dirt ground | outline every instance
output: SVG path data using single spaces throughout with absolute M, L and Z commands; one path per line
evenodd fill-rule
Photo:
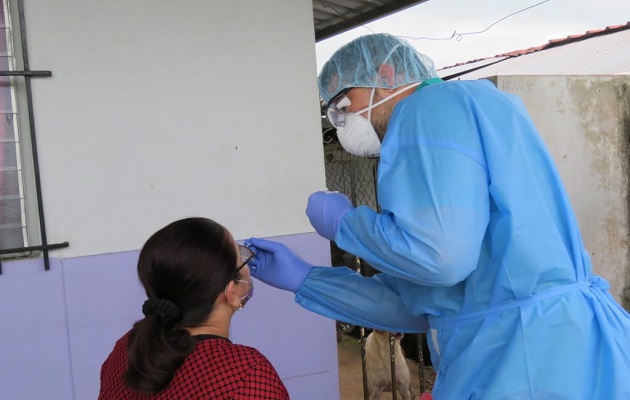
M 339 372 L 340 382 L 341 400 L 364 400 L 362 367 L 361 364 L 361 353 L 360 340 L 352 336 L 342 334 L 342 338 L 338 345 Z M 420 386 L 420 376 L 417 362 L 415 360 L 407 359 L 407 363 L 409 367 L 412 380 L 412 391 L 413 399 L 417 399 L 421 393 Z M 424 375 L 424 392 L 431 392 L 435 378 L 435 373 L 432 367 L 423 367 Z M 384 392 L 381 398 L 384 400 L 392 400 L 392 394 Z M 401 400 L 401 396 L 399 394 L 396 399 Z

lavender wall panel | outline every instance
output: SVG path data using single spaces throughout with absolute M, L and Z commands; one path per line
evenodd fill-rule
M 3 273 L 0 277 L 0 314 L 2 322 L 0 329 L 0 398 L 15 400 L 50 399 L 73 399 L 64 295 L 64 282 L 58 260 L 51 260 L 51 270 L 45 271 L 42 259 L 28 259 L 17 261 L 3 262 Z
M 0 398 L 16 400 L 40 398 L 67 400 L 95 399 L 100 387 L 100 367 L 115 343 L 141 316 L 141 306 L 146 296 L 137 278 L 136 267 L 138 250 L 60 260 L 52 259 L 51 271 L 44 271 L 41 260 L 19 260 L 3 264 L 4 274 L 0 276 L 0 300 L 3 326 L 0 330 Z M 293 294 L 272 288 L 256 280 L 255 298 L 234 317 L 230 335 L 233 342 L 258 348 L 275 366 L 293 398 L 302 400 L 339 399 L 339 389 L 335 326 L 333 321 L 304 310 L 295 303 Z M 311 262 L 320 265 L 329 265 L 329 244 L 315 233 L 273 238 L 285 243 Z
M 68 321 L 68 331 L 74 381 L 75 399 L 97 399 L 100 385 L 100 367 L 112 349 L 116 340 L 132 327 L 133 322 L 142 317 L 141 307 L 146 295 L 138 280 L 136 266 L 139 251 L 117 253 L 68 259 L 63 261 L 63 271 L 66 284 L 66 297 Z

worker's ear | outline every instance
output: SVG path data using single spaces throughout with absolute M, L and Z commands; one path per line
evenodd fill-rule
M 386 86 L 391 87 L 395 87 L 395 72 L 394 68 L 391 64 L 383 63 L 379 68 L 378 72 L 380 81 Z

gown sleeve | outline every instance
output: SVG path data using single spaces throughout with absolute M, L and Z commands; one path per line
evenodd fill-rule
M 383 143 L 378 175 L 377 196 L 382 211 L 378 213 L 367 207 L 360 206 L 345 215 L 334 239 L 339 247 L 365 260 L 381 272 L 424 286 L 452 286 L 462 281 L 475 269 L 484 235 L 490 218 L 489 182 L 485 158 L 478 128 L 478 118 L 483 117 L 475 114 L 474 99 L 446 89 L 448 83 L 425 88 L 398 103 L 390 119 L 387 134 Z
M 372 277 L 365 277 L 347 267 L 314 267 L 304 281 L 296 293 L 296 302 L 308 310 L 333 319 L 365 327 L 390 331 L 410 333 L 427 331 L 428 323 L 425 316 L 412 314 L 403 302 L 398 292 L 396 279 L 382 274 L 378 274 Z

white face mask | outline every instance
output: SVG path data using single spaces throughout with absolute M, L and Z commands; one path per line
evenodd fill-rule
M 346 115 L 344 127 L 337 128 L 337 134 L 339 141 L 345 150 L 354 155 L 364 157 L 378 157 L 380 154 L 381 144 L 380 140 L 371 123 L 365 118 L 357 114 Z
M 376 132 L 371 122 L 371 110 L 394 97 L 403 91 L 410 89 L 421 84 L 421 82 L 417 82 L 412 85 L 406 87 L 402 90 L 394 93 L 382 99 L 376 103 L 372 104 L 376 88 L 372 88 L 369 106 L 364 109 L 354 113 L 345 114 L 343 125 L 336 128 L 337 130 L 337 136 L 341 144 L 345 150 L 354 155 L 364 157 L 379 157 L 381 148 L 381 141 Z M 367 111 L 368 113 L 367 118 L 360 116 Z M 350 103 L 348 102 L 347 107 Z
M 364 157 L 375 157 L 379 156 L 381 147 L 381 142 L 370 121 L 372 108 L 377 105 L 372 105 L 375 89 L 373 88 L 371 93 L 370 104 L 367 108 L 355 113 L 345 114 L 343 126 L 337 127 L 337 135 L 340 142 L 346 151 L 354 155 Z M 368 113 L 368 118 L 359 115 L 367 111 Z

